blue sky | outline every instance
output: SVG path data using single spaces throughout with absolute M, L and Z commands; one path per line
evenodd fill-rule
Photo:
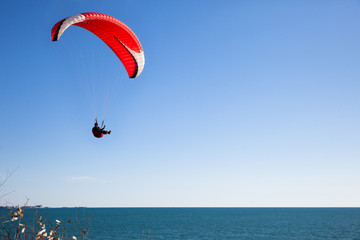
M 5 0 L 0 10 L 0 74 L 1 78 L 0 99 L 2 135 L 0 139 L 0 176 L 15 170 L 2 192 L 13 192 L 4 199 L 14 204 L 20 204 L 30 197 L 30 204 L 43 204 L 48 206 L 131 207 L 322 207 L 359 207 L 360 163 L 360 89 L 359 50 L 360 3 L 356 1 L 140 1 L 133 0 L 115 1 L 11 1 Z M 50 31 L 54 24 L 65 17 L 88 11 L 101 12 L 115 17 L 129 26 L 139 38 L 144 49 L 146 62 L 143 73 L 136 80 L 129 80 L 123 67 L 99 41 L 84 30 L 74 27 L 67 30 L 58 43 L 51 42 Z M 108 107 L 106 123 L 112 134 L 99 140 L 90 135 L 94 116 L 88 101 L 79 83 L 79 75 L 97 80 L 95 68 L 71 60 L 71 51 L 78 53 L 99 47 L 93 60 L 103 63 L 105 78 L 120 80 Z

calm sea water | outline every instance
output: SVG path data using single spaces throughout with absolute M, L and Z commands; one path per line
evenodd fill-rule
M 171 240 L 178 239 L 196 240 L 207 239 L 219 240 L 224 239 L 348 239 L 360 239 L 360 208 L 60 208 L 56 209 L 38 209 L 37 214 L 53 220 L 57 219 L 65 221 L 70 218 L 90 222 L 90 229 L 87 239 L 92 240 L 123 239 L 167 239 Z M 30 215 L 35 211 L 27 209 L 24 214 Z

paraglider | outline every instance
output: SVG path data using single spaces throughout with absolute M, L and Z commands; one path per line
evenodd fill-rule
M 117 56 L 124 66 L 128 74 L 129 78 L 135 78 L 139 76 L 143 70 L 145 62 L 144 53 L 141 44 L 136 36 L 129 27 L 117 19 L 111 16 L 105 14 L 93 12 L 87 12 L 68 17 L 60 21 L 53 26 L 51 33 L 52 41 L 58 41 L 66 29 L 72 25 L 81 27 L 91 32 L 101 39 Z M 110 134 L 111 131 L 106 131 L 102 128 L 99 127 L 96 121 L 92 130 L 94 137 L 100 138 L 105 134 Z
M 105 127 L 104 122 L 103 120 L 102 124 L 100 128 L 97 122 L 97 119 L 95 119 L 94 127 L 92 128 L 92 132 L 94 136 L 94 137 L 99 138 L 103 137 L 104 134 L 108 134 L 110 135 L 111 133 L 111 129 L 110 131 L 106 131 L 105 129 L 106 125 Z

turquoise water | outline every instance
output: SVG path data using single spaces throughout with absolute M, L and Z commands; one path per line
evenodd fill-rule
M 37 214 L 49 219 L 57 219 L 65 221 L 69 218 L 90 222 L 90 230 L 87 239 L 97 240 L 116 239 L 192 239 L 264 239 L 360 239 L 360 208 L 60 208 L 56 209 L 38 209 Z M 34 211 L 27 208 L 25 213 L 29 215 Z

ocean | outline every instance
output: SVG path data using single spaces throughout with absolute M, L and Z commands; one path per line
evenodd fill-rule
M 291 239 L 360 239 L 360 208 L 48 208 L 44 209 L 26 209 L 24 214 L 28 216 L 36 214 L 52 221 L 56 219 L 65 222 L 70 218 L 75 225 L 77 220 L 83 224 L 89 224 L 90 228 L 86 239 L 93 240 L 122 239 L 126 240 L 131 239 L 164 239 L 169 240 L 180 239 L 193 240 L 212 239 L 216 240 L 227 239 L 254 239 L 258 240 Z

